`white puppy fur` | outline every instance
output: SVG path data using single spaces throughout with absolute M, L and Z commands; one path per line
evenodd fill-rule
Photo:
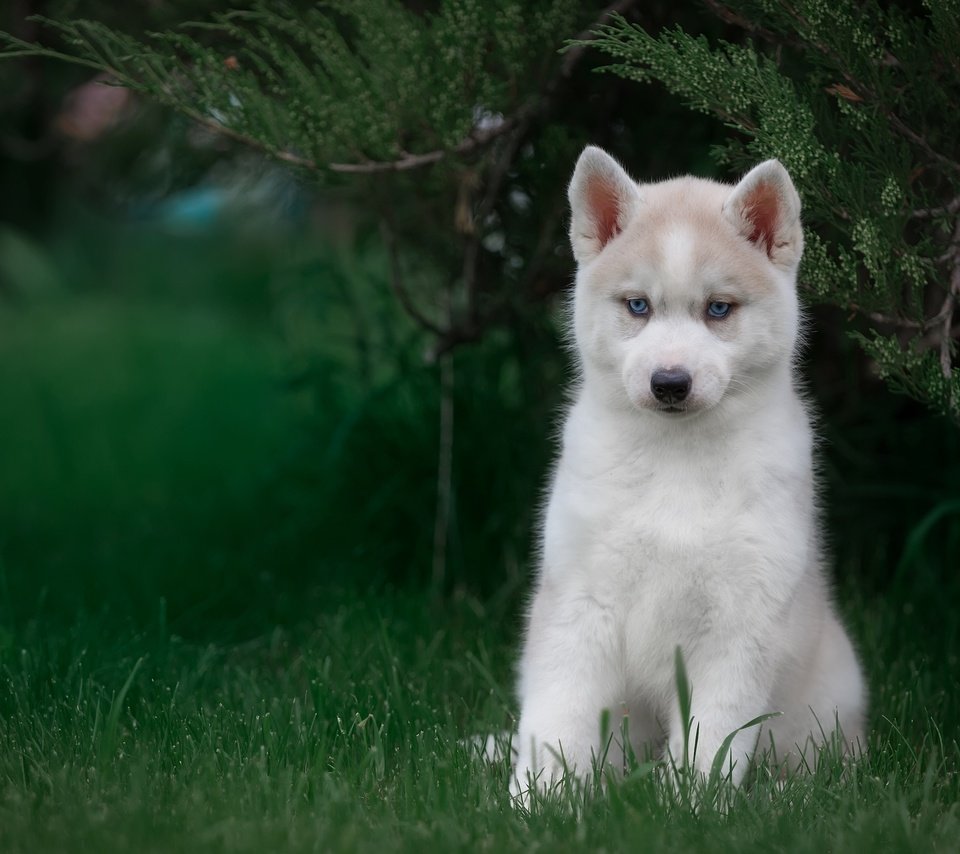
M 519 674 L 520 718 L 510 790 L 521 798 L 530 784 L 547 788 L 566 772 L 590 775 L 602 753 L 616 767 L 627 749 L 618 739 L 621 717 L 628 716 L 630 748 L 639 756 L 649 749 L 681 760 L 684 740 L 675 684 L 675 649 L 683 654 L 692 689 L 693 728 L 699 733 L 694 768 L 706 774 L 725 737 L 758 715 L 781 713 L 763 724 L 762 745 L 796 768 L 839 726 L 846 747 L 855 748 L 864 735 L 865 686 L 851 642 L 837 618 L 824 573 L 812 457 L 813 437 L 808 412 L 796 388 L 793 365 L 800 323 L 795 279 L 803 245 L 799 198 L 785 168 L 775 159 L 759 164 L 735 186 L 689 177 L 640 186 L 604 151 L 589 146 L 580 157 L 569 188 L 572 245 L 578 267 L 571 328 L 581 373 L 565 423 L 543 525 L 540 569 L 529 615 Z M 730 751 L 733 781 L 740 782 L 761 737 L 755 726 L 737 733 Z M 601 715 L 609 715 L 613 744 L 601 744 Z

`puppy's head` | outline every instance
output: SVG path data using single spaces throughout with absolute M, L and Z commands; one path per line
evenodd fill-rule
M 588 146 L 579 159 L 569 189 L 572 247 L 578 266 L 574 305 L 574 334 L 585 372 L 612 402 L 664 413 L 665 417 L 713 409 L 729 398 L 753 394 L 776 367 L 788 367 L 797 340 L 798 314 L 795 281 L 803 244 L 799 197 L 784 167 L 775 159 L 759 164 L 735 186 L 690 177 L 638 186 L 613 159 L 599 148 Z

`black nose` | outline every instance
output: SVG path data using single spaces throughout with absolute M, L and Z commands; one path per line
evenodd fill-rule
M 661 369 L 654 372 L 651 379 L 651 390 L 658 401 L 669 404 L 674 404 L 682 401 L 688 396 L 692 381 L 690 374 L 685 369 L 679 368 Z

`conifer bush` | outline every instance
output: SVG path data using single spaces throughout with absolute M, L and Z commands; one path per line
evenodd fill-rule
M 329 0 L 323 3 L 256 2 L 248 9 L 214 14 L 209 20 L 138 39 L 96 21 L 46 22 L 57 34 L 56 48 L 3 35 L 4 56 L 43 55 L 85 65 L 245 146 L 259 150 L 327 185 L 350 185 L 377 220 L 392 260 L 392 287 L 402 307 L 430 336 L 429 356 L 436 358 L 517 316 L 518 306 L 564 288 L 571 268 L 564 249 L 564 186 L 578 149 L 593 136 L 585 110 L 571 109 L 569 79 L 584 56 L 605 58 L 605 70 L 629 81 L 658 82 L 692 110 L 718 118 L 727 130 L 712 152 L 717 163 L 733 173 L 770 156 L 784 161 L 802 195 L 808 229 L 800 282 L 807 300 L 841 307 L 850 314 L 849 329 L 889 384 L 960 421 L 960 368 L 956 367 L 960 292 L 960 53 L 960 1 L 880 4 L 874 0 L 707 0 L 714 28 L 723 27 L 728 40 L 708 39 L 696 21 L 660 29 L 638 25 L 630 16 L 649 15 L 633 0 L 604 5 L 567 0 L 444 0 L 430 13 L 398 0 Z

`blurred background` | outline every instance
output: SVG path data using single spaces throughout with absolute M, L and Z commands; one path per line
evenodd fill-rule
M 589 52 L 570 67 L 564 95 L 534 120 L 506 179 L 503 206 L 477 239 L 459 217 L 471 191 L 469 163 L 438 191 L 440 170 L 392 176 L 311 173 L 267 157 L 77 66 L 31 57 L 0 63 L 0 646 L 10 647 L 33 626 L 68 622 L 83 613 L 107 626 L 139 628 L 157 623 L 190 640 L 245 638 L 312 618 L 334 591 L 360 600 L 374 589 L 502 603 L 495 611 L 512 637 L 530 577 L 533 533 L 570 372 L 560 309 L 574 269 L 565 240 L 565 182 L 584 143 L 605 145 L 642 180 L 689 172 L 725 179 L 708 152 L 729 133 L 719 121 L 683 110 L 664 90 L 594 73 Z M 854 621 L 861 603 L 889 598 L 956 624 L 955 593 L 944 594 L 960 567 L 960 433 L 947 420 L 890 391 L 846 336 L 850 320 L 840 309 L 811 309 L 809 343 L 800 371 L 820 419 L 822 493 L 843 607 Z M 137 36 L 227 8 L 214 0 L 117 4 L 87 0 L 14 0 L 0 15 L 0 28 L 57 48 L 59 38 L 26 16 L 91 17 Z M 477 253 L 476 276 L 506 282 L 512 289 L 483 322 L 442 341 L 411 313 L 398 290 L 398 267 L 428 317 L 442 316 L 453 296 L 432 283 L 456 277 L 466 247 Z M 653 2 L 632 13 L 651 28 L 677 22 L 715 37 L 740 38 L 719 19 Z

